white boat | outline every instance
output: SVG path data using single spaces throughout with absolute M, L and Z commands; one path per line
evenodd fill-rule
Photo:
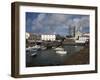
M 67 54 L 67 51 L 56 51 L 57 54 L 61 54 L 62 55 Z
M 34 56 L 38 53 L 35 52 L 30 54 L 32 55 L 30 56 Z
M 41 50 L 46 50 L 47 48 L 45 46 L 41 46 Z
M 26 53 L 32 56 L 38 55 L 37 54 L 37 50 L 40 48 L 34 47 L 29 47 L 27 48 L 26 49 Z
M 27 52 L 31 50 L 32 48 L 33 47 L 30 47 L 26 48 L 26 50 Z
M 65 50 L 62 48 L 58 47 L 53 50 Z
M 30 47 L 26 48 L 26 51 L 31 51 L 35 49 L 35 50 L 41 48 L 38 46 L 32 46 L 34 47 Z
M 34 48 L 38 49 L 41 47 L 39 45 L 36 45 L 31 48 L 36 49 Z
M 79 46 L 74 46 L 76 48 Z

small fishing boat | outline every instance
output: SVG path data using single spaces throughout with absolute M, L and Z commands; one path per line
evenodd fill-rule
M 31 48 L 33 49 L 40 49 L 40 46 L 38 45 L 36 45 Z
M 37 55 L 37 51 L 41 48 L 38 46 L 32 46 L 34 47 L 30 47 L 26 48 L 26 53 L 30 55 L 30 56 L 34 56 Z
M 63 48 L 59 47 L 58 47 L 53 50 L 65 50 Z
M 37 49 L 31 49 L 30 54 L 32 56 L 38 55 L 37 54 Z
M 41 50 L 46 50 L 47 48 L 48 47 L 42 46 L 41 45 Z
M 67 54 L 67 51 L 56 51 L 57 54 L 61 54 L 62 55 Z
M 29 47 L 27 49 L 26 47 L 26 52 L 31 52 L 29 51 L 33 48 Z
M 30 54 L 32 55 L 30 56 L 33 56 L 38 55 L 36 54 L 38 53 L 34 52 Z

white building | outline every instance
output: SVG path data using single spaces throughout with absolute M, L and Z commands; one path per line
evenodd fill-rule
M 26 32 L 25 36 L 26 34 L 26 38 L 27 40 L 30 36 L 30 34 Z
M 77 36 L 79 37 L 74 41 L 77 43 L 85 43 L 88 39 L 89 41 L 89 33 L 84 33 L 86 34 L 82 34 L 81 36 Z
M 79 31 L 75 33 L 75 39 L 78 39 L 81 35 L 82 37 L 82 33 Z
M 41 35 L 41 40 L 50 41 L 55 41 L 56 40 L 56 36 L 54 35 Z

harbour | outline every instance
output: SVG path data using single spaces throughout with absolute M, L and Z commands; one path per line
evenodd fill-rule
M 28 53 L 27 51 L 26 56 L 26 64 L 27 62 L 26 67 L 44 66 L 54 66 L 59 65 L 57 66 L 62 65 L 68 65 L 68 62 L 70 65 L 76 64 L 73 62 L 72 63 L 72 64 L 70 62 L 71 60 L 70 59 L 74 60 L 74 57 L 78 55 L 82 55 L 79 57 L 83 57 L 82 56 L 84 51 L 85 53 L 84 54 L 89 55 L 89 47 L 87 46 L 82 46 L 76 45 L 78 46 L 70 45 L 66 45 L 65 47 L 65 45 L 62 47 L 55 48 L 55 47 L 47 49 L 48 48 L 44 49 L 39 49 L 41 50 L 37 49 L 37 50 L 30 53 L 31 52 Z M 89 56 L 84 56 L 86 57 L 83 56 L 84 57 L 82 61 L 81 59 L 80 62 L 76 60 L 75 60 L 77 64 L 85 64 L 90 63 L 87 61 L 89 61 L 87 57 Z M 86 61 L 84 63 L 84 60 L 88 60 Z M 83 52 L 81 51 L 82 49 L 83 51 Z
M 41 33 L 37 32 L 39 33 L 33 32 L 26 32 L 26 48 L 25 46 L 26 52 L 26 67 L 44 66 L 52 66 L 69 65 L 74 65 L 85 64 L 89 64 L 89 48 L 90 38 L 89 29 L 87 29 L 87 32 L 83 31 L 82 30 L 81 26 L 75 25 L 68 25 L 64 27 L 69 27 L 65 30 L 64 28 L 62 31 L 58 31 L 52 30 L 50 31 L 52 32 L 48 32 L 51 30 L 46 30 L 45 31 Z M 60 29 L 58 28 L 59 27 L 55 28 L 61 30 L 62 29 L 60 25 Z M 52 27 L 51 25 L 50 28 Z

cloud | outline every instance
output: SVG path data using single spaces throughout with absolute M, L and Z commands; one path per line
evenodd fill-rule
M 85 17 L 77 18 L 73 19 L 73 25 L 76 26 L 76 31 L 79 31 L 77 30 L 82 31 L 83 29 L 84 28 L 89 27 L 89 16 Z
M 32 28 L 33 32 L 40 33 L 59 33 L 58 30 L 59 32 L 61 28 L 61 31 L 65 30 L 64 31 L 63 33 L 69 32 L 67 31 L 69 27 L 71 27 L 75 26 L 77 31 L 78 29 L 82 30 L 82 28 L 87 27 L 89 27 L 89 16 L 85 16 L 77 17 L 77 15 L 73 15 L 61 14 L 54 14 L 46 13 L 43 13 L 39 14 L 34 20 L 33 18 L 32 24 Z M 66 29 L 66 32 L 65 31 Z
M 39 14 L 37 18 L 32 21 L 33 27 L 32 26 L 33 31 L 37 31 L 38 33 L 38 31 L 48 33 L 54 32 L 60 25 L 62 29 L 64 26 L 65 28 L 66 24 L 67 16 L 66 15 L 58 14 Z M 38 30 L 39 29 L 41 30 Z M 44 30 L 43 31 L 43 29 L 44 29 Z
M 81 25 L 82 27 L 86 27 L 89 26 L 90 21 L 89 23 L 89 17 L 82 17 L 81 20 Z

